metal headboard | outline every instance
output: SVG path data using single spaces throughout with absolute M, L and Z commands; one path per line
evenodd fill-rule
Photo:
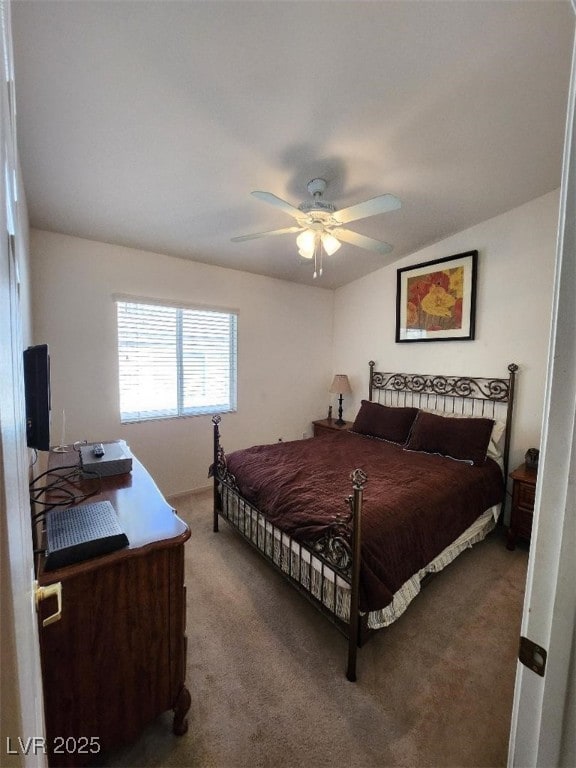
M 503 453 L 503 470 L 505 482 L 507 478 L 515 389 L 515 381 L 519 366 L 513 362 L 508 366 L 509 378 L 496 378 L 399 373 L 374 371 L 375 362 L 370 360 L 369 399 L 389 406 L 412 406 L 463 415 L 482 417 L 505 421 L 505 439 Z

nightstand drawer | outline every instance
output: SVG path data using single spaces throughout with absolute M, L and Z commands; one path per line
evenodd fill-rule
M 514 524 L 515 530 L 518 536 L 528 539 L 531 537 L 533 518 L 533 512 L 530 510 L 516 510 L 514 517 Z
M 535 500 L 535 493 L 537 477 L 535 471 L 527 469 L 525 465 L 521 465 L 510 474 L 513 481 L 512 503 L 510 513 L 510 522 L 507 539 L 507 549 L 514 549 L 516 538 L 520 537 L 529 540 L 531 536 L 533 520 L 533 512 Z
M 533 510 L 535 499 L 535 486 L 522 483 L 517 485 L 517 504 L 530 510 Z
M 317 437 L 318 435 L 333 431 L 345 431 L 350 430 L 352 426 L 352 422 L 348 422 L 344 421 L 344 423 L 340 425 L 334 420 L 330 419 L 325 419 L 321 420 L 313 421 L 313 429 L 314 437 Z

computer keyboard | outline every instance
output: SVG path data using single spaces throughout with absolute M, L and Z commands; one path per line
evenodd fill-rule
M 119 523 L 117 514 L 110 501 L 99 501 L 50 511 L 46 516 L 46 531 L 47 545 L 44 571 L 52 570 L 108 553 L 128 546 L 129 542 Z

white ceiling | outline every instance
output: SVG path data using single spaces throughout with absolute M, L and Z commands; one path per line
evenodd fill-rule
M 574 21 L 568 2 L 531 0 L 390 2 L 354 0 L 113 1 L 14 0 L 12 5 L 19 145 L 31 225 L 40 228 L 330 288 L 338 287 L 433 242 L 524 203 L 559 186 Z M 267 190 L 297 205 L 308 197 L 306 182 L 320 176 L 329 182 L 325 197 L 341 208 L 385 192 L 401 198 L 402 209 L 349 224 L 349 228 L 395 245 L 391 255 L 381 256 L 346 244 L 324 263 L 324 276 L 313 282 L 310 263 L 299 260 L 293 234 L 232 244 L 233 236 L 293 225 L 290 216 L 250 196 L 252 190 Z

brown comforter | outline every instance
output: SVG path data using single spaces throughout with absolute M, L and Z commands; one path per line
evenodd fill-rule
M 346 512 L 344 499 L 351 493 L 350 472 L 359 467 L 368 475 L 368 481 L 364 489 L 362 525 L 361 606 L 362 610 L 376 610 L 390 603 L 394 594 L 405 581 L 427 564 L 452 542 L 485 510 L 503 499 L 502 474 L 497 464 L 489 459 L 479 467 L 431 454 L 406 451 L 396 445 L 348 432 L 331 432 L 313 439 L 257 446 L 227 455 L 228 470 L 234 475 L 242 495 L 259 509 L 276 526 L 303 543 L 312 543 L 329 529 L 335 512 Z

